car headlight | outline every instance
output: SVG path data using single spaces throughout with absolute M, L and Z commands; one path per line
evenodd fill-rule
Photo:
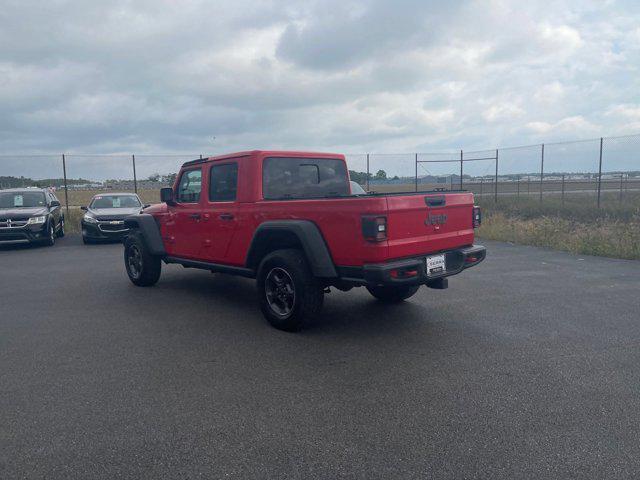
M 29 218 L 28 223 L 30 225 L 38 224 L 42 224 L 46 222 L 46 216 L 35 216 L 37 217 L 33 217 Z
M 88 215 L 90 214 L 85 214 L 83 218 L 85 222 L 90 223 L 98 223 L 97 219 L 95 217 Z

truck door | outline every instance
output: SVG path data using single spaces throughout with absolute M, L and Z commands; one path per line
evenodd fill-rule
M 209 167 L 209 187 L 207 197 L 203 204 L 202 233 L 202 260 L 214 263 L 227 263 L 227 251 L 237 225 L 237 206 L 236 202 L 238 179 L 238 163 L 234 161 L 216 162 Z
M 169 207 L 168 220 L 166 224 L 167 234 L 165 241 L 167 253 L 172 256 L 183 258 L 198 259 L 200 254 L 202 209 L 201 205 L 202 171 L 201 167 L 182 171 L 175 195 L 175 204 Z

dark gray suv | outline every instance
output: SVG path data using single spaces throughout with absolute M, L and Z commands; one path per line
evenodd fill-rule
M 59 200 L 50 189 L 35 188 L 12 189 L 0 190 L 0 244 L 40 243 L 51 246 L 55 244 L 56 238 L 64 236 L 64 216 Z

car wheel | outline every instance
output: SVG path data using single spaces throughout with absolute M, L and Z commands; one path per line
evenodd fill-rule
M 409 298 L 417 292 L 420 286 L 416 285 L 414 286 L 368 286 L 366 287 L 370 294 L 379 300 L 386 303 L 397 303 Z
M 93 242 L 92 240 L 84 235 L 82 235 L 82 240 L 84 245 L 92 244 Z
M 56 237 L 55 229 L 54 226 L 53 221 L 52 219 L 49 223 L 47 231 L 47 236 L 45 240 L 44 239 L 44 244 L 47 246 L 51 246 L 55 245 Z
M 64 217 L 61 217 L 61 218 L 57 235 L 58 238 L 61 238 L 65 236 L 65 229 L 64 231 L 65 224 Z
M 124 255 L 125 267 L 128 275 L 131 282 L 138 286 L 150 286 L 155 284 L 159 279 L 161 272 L 161 258 L 150 253 L 140 233 L 138 232 L 127 236 L 124 245 Z
M 286 331 L 296 331 L 302 328 L 307 321 L 316 317 L 322 308 L 324 293 L 322 286 L 317 282 L 310 269 L 304 256 L 299 250 L 291 249 L 274 251 L 263 259 L 258 269 L 257 286 L 261 310 L 265 317 L 275 328 Z

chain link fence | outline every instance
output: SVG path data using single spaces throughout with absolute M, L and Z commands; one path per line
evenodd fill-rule
M 468 190 L 483 200 L 498 202 L 520 197 L 532 198 L 544 203 L 545 199 L 578 197 L 599 207 L 605 201 L 621 201 L 640 191 L 640 134 L 569 142 L 560 142 L 477 151 L 462 150 L 438 153 L 380 154 L 350 154 L 346 156 L 351 178 L 368 191 L 381 192 Z M 172 184 L 182 163 L 204 156 L 200 154 L 130 154 L 96 155 L 60 154 L 56 155 L 0 155 L 0 188 L 44 186 L 55 188 L 62 202 L 69 207 L 85 206 L 95 193 L 122 191 L 138 193 L 146 204 L 159 201 L 159 188 Z
M 581 202 L 593 202 L 598 208 L 603 201 L 624 200 L 629 193 L 640 192 L 640 135 L 625 136 L 502 148 L 490 150 L 431 153 L 368 155 L 369 160 L 366 171 L 361 171 L 352 159 L 359 156 L 347 156 L 348 167 L 355 172 L 354 179 L 370 190 L 380 192 L 455 190 L 471 191 L 478 197 L 496 202 L 516 197 L 535 198 L 542 202 L 548 199 L 560 199 L 563 204 L 566 198 L 581 198 Z

